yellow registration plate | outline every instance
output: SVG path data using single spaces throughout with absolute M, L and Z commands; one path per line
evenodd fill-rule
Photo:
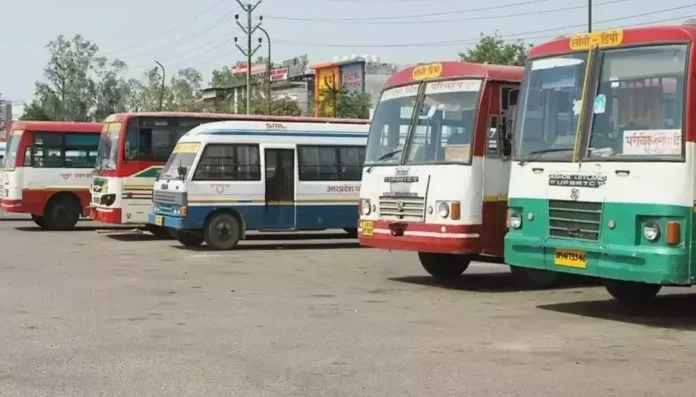
M 362 221 L 361 223 L 362 231 L 362 235 L 365 236 L 373 236 L 373 221 Z
M 586 268 L 587 257 L 585 251 L 577 250 L 563 250 L 559 249 L 555 251 L 555 264 L 559 266 L 563 266 L 584 269 Z
M 163 226 L 163 216 L 159 216 L 159 215 L 155 217 L 155 224 L 158 226 Z

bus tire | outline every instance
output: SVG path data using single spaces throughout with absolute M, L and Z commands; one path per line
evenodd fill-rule
M 80 200 L 72 194 L 58 194 L 50 199 L 46 206 L 43 217 L 47 230 L 69 230 L 74 228 L 81 215 Z
M 47 227 L 43 216 L 39 215 L 36 215 L 32 214 L 31 217 L 35 224 L 39 226 L 39 227 L 43 229 L 47 229 Z
M 435 277 L 436 279 L 444 281 L 453 281 L 460 277 L 463 272 L 467 269 L 471 261 L 470 257 L 465 255 L 434 253 L 419 252 L 418 255 L 423 268 L 431 275 Z
M 357 228 L 345 228 L 344 231 L 352 238 L 356 238 L 358 234 L 357 232 Z
M 524 289 L 543 289 L 555 287 L 561 278 L 561 273 L 544 270 L 525 268 L 524 267 L 510 266 L 510 270 L 513 278 L 514 278 L 517 285 Z
M 213 250 L 229 250 L 235 247 L 240 239 L 241 231 L 240 223 L 234 215 L 226 212 L 219 212 L 210 216 L 206 221 L 204 227 L 204 239 L 208 247 Z
M 186 247 L 198 247 L 202 245 L 204 241 L 204 238 L 198 234 L 188 231 L 177 230 L 175 233 L 175 237 L 179 243 Z
M 602 279 L 606 289 L 613 298 L 622 303 L 631 304 L 640 303 L 644 303 L 653 299 L 658 293 L 662 287 L 660 284 L 651 284 L 618 280 Z

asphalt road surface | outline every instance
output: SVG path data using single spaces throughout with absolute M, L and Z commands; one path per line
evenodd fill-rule
M 518 291 L 502 265 L 474 264 L 456 284 L 438 285 L 423 272 L 414 254 L 362 248 L 339 232 L 308 235 L 254 235 L 237 250 L 223 253 L 182 249 L 175 241 L 157 240 L 146 235 L 101 233 L 92 222 L 81 223 L 78 231 L 58 233 L 40 231 L 25 219 L 0 219 L 0 397 L 9 396 L 245 396 L 382 396 L 566 396 L 695 396 L 696 296 L 691 290 L 671 289 L 649 307 L 625 309 L 612 302 L 603 288 L 595 285 L 572 285 L 549 291 Z

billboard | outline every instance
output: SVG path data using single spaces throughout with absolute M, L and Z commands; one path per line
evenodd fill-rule
M 327 98 L 327 95 L 331 95 L 331 92 L 337 90 L 341 85 L 341 71 L 339 66 L 328 66 L 315 69 L 315 116 L 336 117 L 336 110 L 330 98 Z
M 345 87 L 348 92 L 357 94 L 364 92 L 364 62 L 358 62 L 358 63 L 342 65 L 341 70 L 341 81 L 342 87 Z

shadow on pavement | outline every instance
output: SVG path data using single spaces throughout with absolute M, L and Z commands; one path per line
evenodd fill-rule
M 425 286 L 437 287 L 463 291 L 500 293 L 507 292 L 520 292 L 526 290 L 520 287 L 509 272 L 473 273 L 467 274 L 466 272 L 455 281 L 440 281 L 429 275 L 417 276 L 410 276 L 391 278 L 387 280 Z M 566 289 L 601 285 L 598 279 L 589 278 L 564 275 L 558 285 L 550 289 Z
M 593 318 L 647 326 L 692 331 L 696 331 L 696 294 L 674 294 L 659 296 L 650 302 L 639 305 L 627 305 L 611 299 L 607 293 L 608 299 L 604 300 L 561 303 L 537 306 L 538 308 L 561 313 L 570 314 Z
M 224 252 L 247 251 L 270 250 L 311 250 L 334 249 L 350 249 L 363 248 L 356 242 L 346 242 L 320 243 L 304 243 L 276 244 L 272 243 L 247 245 L 241 242 L 238 246 L 231 250 L 227 251 L 218 251 L 210 250 L 204 245 L 200 247 L 193 248 L 180 245 L 174 245 L 173 247 L 181 250 L 199 252 Z
M 74 229 L 57 231 L 46 230 L 41 228 L 37 226 L 21 227 L 15 227 L 15 230 L 26 232 L 50 232 L 54 233 L 59 232 L 59 233 L 68 232 L 75 232 L 96 231 L 119 230 L 121 229 L 116 229 L 112 226 L 102 226 L 82 225 L 78 224 Z M 126 231 L 130 229 L 122 229 Z

